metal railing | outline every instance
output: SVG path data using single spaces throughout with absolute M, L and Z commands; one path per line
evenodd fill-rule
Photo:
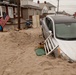
M 56 40 L 50 35 L 49 36 L 46 40 L 45 39 L 44 46 L 46 54 L 47 55 L 48 55 L 58 47 L 58 44 Z

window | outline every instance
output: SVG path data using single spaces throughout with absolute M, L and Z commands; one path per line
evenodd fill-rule
M 4 6 L 2 6 L 2 12 L 5 12 L 6 14 L 6 7 Z
M 0 6 L 0 17 L 2 17 L 2 6 Z
M 15 9 L 15 13 L 14 13 L 16 18 L 17 16 L 18 18 L 18 13 L 17 15 L 18 12 L 16 7 Z M 21 16 L 21 7 L 20 9 L 20 18 Z
M 10 18 L 14 18 L 13 13 L 13 7 L 8 7 L 8 13 Z
M 6 15 L 6 7 L 4 6 L 2 6 L 2 16 L 5 17 L 3 15 L 7 16 Z
M 51 30 L 53 33 L 53 25 L 52 21 L 48 18 L 46 18 L 46 24 L 49 30 Z

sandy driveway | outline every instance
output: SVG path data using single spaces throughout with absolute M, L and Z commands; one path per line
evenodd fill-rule
M 14 31 L 8 32 L 0 33 L 0 75 L 76 75 L 76 63 L 68 63 L 67 61 L 57 58 L 59 59 L 52 58 L 54 57 L 46 56 L 36 56 L 35 51 L 34 51 L 36 47 L 37 45 L 38 47 L 38 43 L 39 43 L 44 40 L 43 39 L 41 36 L 38 35 L 41 35 L 41 31 L 40 28 L 38 28 L 34 29 L 22 30 L 18 32 L 19 31 L 15 31 L 13 32 Z

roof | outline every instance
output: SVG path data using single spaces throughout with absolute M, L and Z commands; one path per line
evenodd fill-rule
M 53 19 L 55 23 L 66 23 L 71 22 L 69 23 L 76 22 L 76 19 L 70 16 L 62 15 L 54 15 L 52 16 L 50 15 L 46 16 Z
M 37 9 L 41 10 L 41 8 L 36 6 L 30 5 L 24 5 L 20 7 L 24 8 L 28 8 Z M 17 7 L 17 5 L 15 4 L 11 4 L 3 2 L 0 2 L 0 5 L 4 5 L 5 7 L 5 5 Z
M 40 8 L 43 9 L 44 6 L 51 7 L 57 8 L 54 6 L 54 5 L 48 2 L 45 3 L 47 4 L 43 3 L 39 3 Z
M 26 8 L 38 9 L 41 10 L 41 8 L 36 6 L 30 5 L 24 5 L 21 7 Z
M 46 2 L 47 6 L 54 7 L 56 8 L 57 7 L 52 4 L 48 2 L 47 3 Z
M 0 5 L 3 5 L 14 6 L 16 7 L 18 5 L 14 4 L 11 4 L 3 2 L 0 2 Z

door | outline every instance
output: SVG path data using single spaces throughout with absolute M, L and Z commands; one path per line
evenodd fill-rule
M 51 31 L 53 35 L 53 21 L 52 23 L 51 19 L 47 18 L 45 18 L 43 24 L 44 22 L 43 29 L 43 30 L 45 38 L 46 38 L 50 35 L 50 31 Z
M 56 49 L 58 46 L 58 44 L 55 38 L 53 38 L 55 37 L 51 35 L 55 35 L 52 33 L 54 32 L 53 29 L 53 23 L 51 19 L 47 18 L 45 18 L 45 22 L 44 31 L 45 34 L 43 34 L 47 37 L 46 38 L 44 46 L 46 54 L 47 55 L 48 55 L 55 50 L 58 50 Z
M 14 18 L 13 11 L 13 7 L 8 7 L 8 13 L 10 18 Z

